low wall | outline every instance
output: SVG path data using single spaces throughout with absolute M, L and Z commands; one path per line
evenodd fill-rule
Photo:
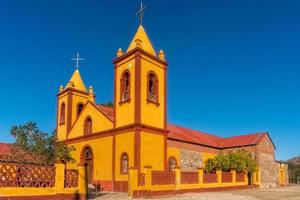
M 43 166 L 27 165 L 23 165 L 8 163 L 0 163 L 0 200 L 24 200 L 28 199 L 33 200 L 37 200 L 41 199 L 46 200 L 57 200 L 86 200 L 86 189 L 85 168 L 79 165 L 78 170 L 73 170 L 65 169 L 65 164 L 55 164 L 55 166 Z
M 129 197 L 146 197 L 158 195 L 171 194 L 178 194 L 188 192 L 216 191 L 221 190 L 235 189 L 244 188 L 248 188 L 248 178 L 247 173 L 237 173 L 233 170 L 230 172 L 215 171 L 217 173 L 207 174 L 201 169 L 196 172 L 183 172 L 179 169 L 175 169 L 175 172 L 163 171 L 152 171 L 151 167 L 147 167 L 142 170 L 142 173 L 139 173 L 137 169 L 130 169 L 129 174 Z

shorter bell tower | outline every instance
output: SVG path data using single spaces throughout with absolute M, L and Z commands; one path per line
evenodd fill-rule
M 75 121 L 83 109 L 84 105 L 89 101 L 94 102 L 95 98 L 92 87 L 90 87 L 88 91 L 81 77 L 80 72 L 78 68 L 78 63 L 77 61 L 76 69 L 73 74 L 71 78 L 67 84 L 65 88 L 61 85 L 59 88 L 59 92 L 57 95 L 57 136 L 58 140 L 64 140 L 68 139 L 68 136 Z

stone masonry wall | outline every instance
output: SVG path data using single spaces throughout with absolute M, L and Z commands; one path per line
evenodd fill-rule
M 197 168 L 201 167 L 203 158 L 201 153 L 200 152 L 192 151 L 181 149 L 180 152 L 180 158 L 179 165 L 183 171 L 193 171 L 197 170 Z
M 260 168 L 261 176 L 261 187 L 263 188 L 278 187 L 279 185 L 279 164 L 275 162 L 274 158 L 274 154 L 265 153 L 259 152 L 258 155 L 258 164 Z

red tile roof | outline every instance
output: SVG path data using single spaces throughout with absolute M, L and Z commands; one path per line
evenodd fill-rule
M 168 127 L 167 127 L 169 131 L 168 138 L 176 140 L 184 141 L 197 144 L 201 144 L 201 145 L 217 147 L 218 145 L 216 141 L 218 139 L 220 139 L 220 137 L 210 134 L 194 130 L 187 128 L 182 127 L 177 125 L 169 124 L 168 123 Z
M 10 153 L 11 148 L 11 144 L 5 143 L 0 143 L 0 154 L 5 154 Z
M 106 117 L 109 117 L 112 121 L 114 118 L 113 113 L 114 115 L 113 108 L 100 104 L 95 105 L 103 112 L 108 116 Z
M 225 138 L 199 131 L 187 128 L 172 124 L 168 124 L 167 128 L 169 131 L 168 135 L 168 139 L 181 141 L 191 143 L 207 146 L 218 148 L 225 148 L 245 146 L 255 145 L 259 143 L 266 135 L 269 136 L 267 132 L 264 132 L 244 135 L 236 136 Z M 106 106 L 100 104 L 96 106 L 102 111 L 113 121 L 113 108 Z
M 258 133 L 243 135 L 231 137 L 225 138 L 220 139 L 216 140 L 220 148 L 227 148 L 234 147 L 251 145 L 255 145 L 259 143 L 267 134 L 266 132 L 261 132 L 263 133 Z

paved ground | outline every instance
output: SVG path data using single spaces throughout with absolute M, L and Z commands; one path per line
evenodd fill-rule
M 288 200 L 300 200 L 300 186 L 290 186 L 282 188 L 264 189 L 256 189 L 238 190 L 222 192 L 197 193 L 189 193 L 180 195 L 156 197 L 155 200 L 166 200 L 170 199 L 179 200 L 283 200 L 281 199 Z M 94 200 L 112 200 L 110 199 L 119 200 L 128 199 L 127 194 L 121 193 L 108 193 Z

